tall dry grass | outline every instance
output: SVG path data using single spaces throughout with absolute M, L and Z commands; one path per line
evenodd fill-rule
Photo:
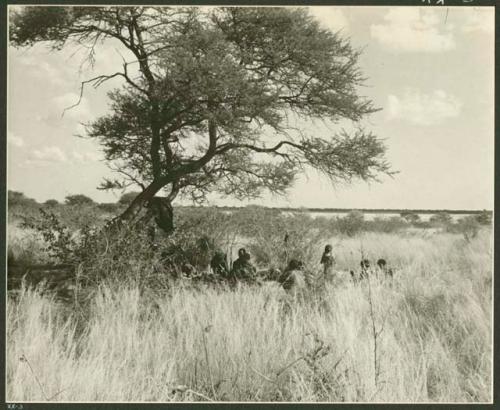
M 492 400 L 491 379 L 492 340 L 491 302 L 492 255 L 491 232 L 486 230 L 468 244 L 458 235 L 438 234 L 429 238 L 368 234 L 336 243 L 335 253 L 341 270 L 358 266 L 361 252 L 371 258 L 385 257 L 396 271 L 393 282 L 372 278 L 369 283 L 353 285 L 345 274 L 319 292 L 295 299 L 273 284 L 260 287 L 242 287 L 231 291 L 226 289 L 177 287 L 162 295 L 142 292 L 134 286 L 101 287 L 85 311 L 70 310 L 36 290 L 23 289 L 19 294 L 9 296 L 7 316 L 7 401 L 14 401 L 253 401 L 486 402 Z

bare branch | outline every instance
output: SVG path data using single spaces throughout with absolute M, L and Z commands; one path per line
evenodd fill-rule
M 85 81 L 81 82 L 80 91 L 78 101 L 74 104 L 70 106 L 65 108 L 61 116 L 62 117 L 64 116 L 65 112 L 79 105 L 80 104 L 83 97 L 83 94 L 84 88 L 86 84 L 92 84 L 94 88 L 98 88 L 102 83 L 123 74 L 118 72 L 117 73 L 110 75 L 100 75 Z

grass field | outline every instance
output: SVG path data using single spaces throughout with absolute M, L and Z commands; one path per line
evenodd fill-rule
M 295 298 L 272 283 L 259 287 L 241 287 L 235 290 L 181 286 L 161 293 L 143 292 L 132 286 L 101 286 L 85 311 L 72 310 L 37 290 L 27 289 L 9 296 L 7 314 L 7 401 L 209 401 L 460 402 L 488 402 L 492 400 L 491 374 L 492 344 L 492 233 L 484 228 L 470 243 L 458 235 L 441 233 L 429 236 L 393 234 L 365 234 L 349 239 L 331 238 L 340 271 L 357 267 L 362 254 L 373 260 L 383 256 L 396 271 L 393 282 L 372 277 L 369 282 L 354 285 L 346 274 L 339 273 L 338 279 L 321 290 Z M 318 243 L 318 259 L 324 244 Z

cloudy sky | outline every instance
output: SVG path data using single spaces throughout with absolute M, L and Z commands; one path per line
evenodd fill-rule
M 266 196 L 255 203 L 270 206 L 372 208 L 416 208 L 493 209 L 494 149 L 494 8 L 395 7 L 311 7 L 311 12 L 326 26 L 349 37 L 354 46 L 364 50 L 360 60 L 360 68 L 368 79 L 361 93 L 372 99 L 381 110 L 367 119 L 364 125 L 386 140 L 388 160 L 399 173 L 394 178 L 382 177 L 382 182 L 369 184 L 361 182 L 348 186 L 333 187 L 327 180 L 313 172 L 301 178 L 286 198 Z M 96 143 L 74 136 L 82 132 L 81 123 L 94 119 L 107 111 L 106 89 L 120 85 L 119 79 L 98 90 L 88 88 L 80 105 L 64 113 L 64 109 L 78 101 L 79 82 L 92 76 L 91 68 L 80 66 L 82 53 L 70 48 L 54 54 L 41 44 L 29 49 L 8 49 L 8 188 L 20 191 L 42 202 L 51 198 L 59 200 L 70 194 L 83 193 L 100 202 L 114 202 L 122 192 L 104 192 L 96 189 L 103 176 L 111 176 Z M 121 57 L 114 45 L 108 45 L 106 51 L 97 55 L 96 72 L 114 73 L 121 65 Z M 222 205 L 246 205 L 238 201 L 213 197 L 212 203 Z

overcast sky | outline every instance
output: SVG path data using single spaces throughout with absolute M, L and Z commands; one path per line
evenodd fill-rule
M 350 186 L 332 187 L 328 181 L 314 173 L 302 177 L 286 198 L 266 196 L 255 203 L 269 206 L 371 208 L 416 208 L 493 209 L 494 153 L 494 8 L 396 7 L 311 7 L 312 13 L 326 26 L 349 37 L 354 46 L 364 50 L 360 60 L 361 70 L 368 79 L 361 93 L 372 99 L 381 110 L 367 119 L 365 125 L 385 140 L 388 150 L 387 156 L 394 169 L 400 171 L 394 178 L 384 177 L 381 183 L 357 183 Z M 30 49 L 8 49 L 8 189 L 21 191 L 41 202 L 51 198 L 59 200 L 70 194 L 83 193 L 100 202 L 114 202 L 122 192 L 104 192 L 96 189 L 103 176 L 111 176 L 96 143 L 73 136 L 83 131 L 80 123 L 94 119 L 106 112 L 107 103 L 106 90 L 120 84 L 119 80 L 100 89 L 88 89 L 80 105 L 61 116 L 64 109 L 78 100 L 79 82 L 92 76 L 93 71 L 80 65 L 82 55 L 70 48 L 56 54 L 40 44 Z M 121 68 L 121 58 L 115 48 L 108 46 L 106 51 L 97 55 L 96 72 L 113 73 Z M 213 198 L 211 203 L 221 205 L 246 205 L 231 199 Z M 329 131 L 310 128 L 310 133 Z

